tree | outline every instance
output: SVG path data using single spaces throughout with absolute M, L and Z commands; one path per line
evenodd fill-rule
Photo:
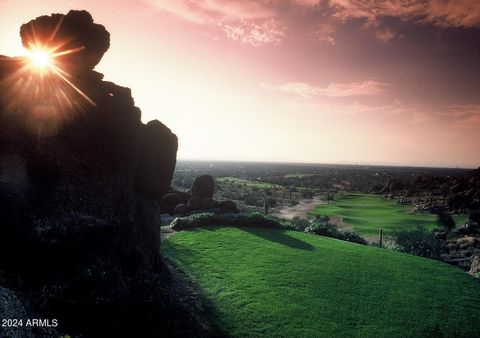
M 454 229 L 456 225 L 454 220 L 450 213 L 445 211 L 437 214 L 437 224 L 441 227 L 448 231 L 450 231 Z
M 432 258 L 438 258 L 440 254 L 440 244 L 435 238 L 433 234 L 429 232 L 423 227 L 417 226 L 416 230 L 404 231 L 399 231 L 395 233 L 395 241 L 400 247 L 402 251 L 419 256 L 427 257 Z
M 330 202 L 335 200 L 334 195 L 333 193 L 327 192 L 325 196 L 325 200 L 327 201 L 327 204 L 330 204 Z

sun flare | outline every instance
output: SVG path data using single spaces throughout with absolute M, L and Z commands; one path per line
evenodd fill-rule
M 50 53 L 44 50 L 36 50 L 31 52 L 29 56 L 32 64 L 36 67 L 40 69 L 44 69 L 48 67 L 51 63 L 51 57 Z

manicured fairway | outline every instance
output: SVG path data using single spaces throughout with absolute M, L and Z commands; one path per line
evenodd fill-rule
M 340 217 L 345 224 L 353 226 L 353 229 L 361 235 L 372 236 L 376 236 L 380 228 L 383 228 L 386 235 L 391 235 L 394 230 L 409 229 L 415 228 L 418 224 L 424 226 L 428 229 L 436 228 L 436 215 L 427 213 L 413 213 L 412 207 L 397 205 L 396 200 L 389 200 L 377 195 L 350 193 L 336 198 L 336 203 L 320 205 L 310 212 L 311 215 L 324 215 Z M 466 216 L 460 216 L 455 218 L 457 224 L 463 224 L 466 220 Z
M 187 273 L 199 287 L 209 305 L 213 322 L 223 331 L 235 337 L 478 337 L 478 319 L 480 315 L 480 283 L 456 268 L 443 263 L 405 254 L 297 232 L 257 228 L 229 228 L 207 227 L 178 233 L 162 243 L 164 255 Z

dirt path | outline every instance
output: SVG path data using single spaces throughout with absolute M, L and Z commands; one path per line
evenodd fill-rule
M 308 212 L 315 208 L 315 207 L 319 205 L 326 204 L 326 202 L 317 197 L 312 198 L 314 199 L 308 199 L 300 200 L 298 204 L 293 207 L 289 207 L 285 206 L 278 209 L 271 213 L 273 214 L 271 215 L 281 218 L 290 220 L 296 217 L 303 218 L 307 218 Z M 343 221 L 343 218 L 338 216 L 329 216 L 332 223 L 339 229 L 350 231 L 354 230 L 352 225 Z M 378 237 L 374 236 L 362 235 L 368 242 L 378 242 Z
M 336 216 L 329 216 L 331 223 L 335 225 L 338 228 L 344 230 L 352 230 L 353 228 L 354 227 L 350 224 L 344 222 L 342 217 Z
M 298 204 L 292 207 L 284 206 L 272 212 L 272 215 L 277 217 L 286 219 L 290 220 L 296 217 L 303 218 L 307 218 L 308 212 L 316 206 L 322 204 L 326 204 L 319 197 L 315 197 L 312 199 L 304 199 L 300 200 Z

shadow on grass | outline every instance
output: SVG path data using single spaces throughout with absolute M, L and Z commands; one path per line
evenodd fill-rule
M 292 248 L 301 250 L 312 251 L 316 249 L 311 245 L 305 242 L 290 236 L 284 231 L 280 230 L 273 230 L 269 228 L 264 228 L 242 227 L 237 227 L 239 229 L 259 237 L 263 239 L 271 241 Z

